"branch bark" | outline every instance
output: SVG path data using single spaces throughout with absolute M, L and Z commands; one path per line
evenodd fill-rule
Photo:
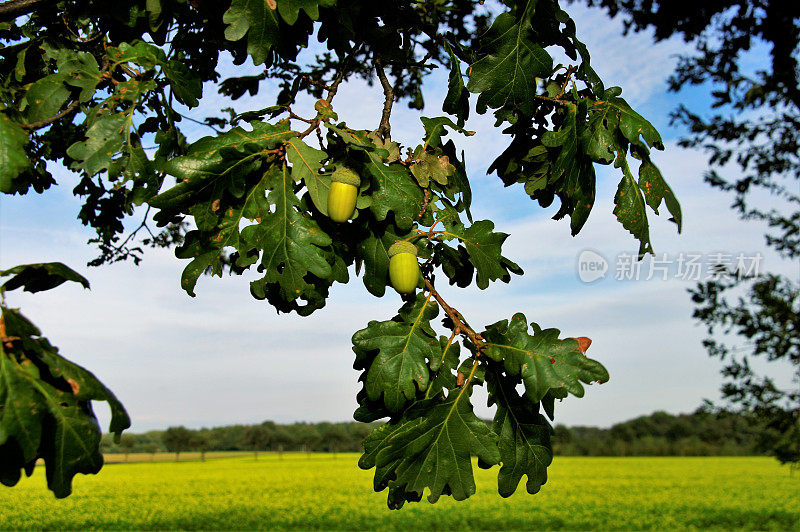
M 437 291 L 429 279 L 424 278 L 425 285 L 445 312 L 452 320 L 456 329 L 463 333 L 472 341 L 476 348 L 476 356 L 480 356 L 481 350 L 484 344 L 483 338 L 464 322 L 461 314 L 447 303 Z
M 383 68 L 381 60 L 375 57 L 374 61 L 376 74 L 383 88 L 385 98 L 382 115 L 378 131 L 378 133 L 384 140 L 390 137 L 390 123 L 389 123 L 394 97 L 394 92 L 393 88 L 389 82 Z
M 11 21 L 20 16 L 32 13 L 42 4 L 50 3 L 54 0 L 9 0 L 0 4 L 0 21 Z
M 30 131 L 34 131 L 45 127 L 75 112 L 79 106 L 79 102 L 75 100 L 63 111 L 53 116 L 46 119 L 28 124 L 20 124 L 20 128 Z

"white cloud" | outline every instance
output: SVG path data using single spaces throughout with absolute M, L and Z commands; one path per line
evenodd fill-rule
M 654 101 L 654 95 L 663 94 L 666 90 L 666 78 L 672 73 L 677 62 L 677 56 L 688 52 L 691 48 L 677 37 L 654 44 L 651 31 L 632 33 L 622 38 L 623 25 L 621 17 L 612 20 L 607 17 L 604 10 L 586 7 L 583 3 L 575 3 L 564 6 L 576 23 L 578 39 L 584 42 L 591 54 L 592 66 L 604 81 L 606 87 L 617 86 L 623 87 L 623 95 L 634 108 Z

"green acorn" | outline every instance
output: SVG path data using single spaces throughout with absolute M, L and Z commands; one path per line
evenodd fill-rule
M 388 255 L 390 259 L 389 266 L 389 275 L 392 286 L 399 294 L 408 294 L 413 293 L 418 283 L 420 274 L 420 270 L 417 258 L 417 249 L 415 245 L 406 241 L 397 241 L 388 250 Z
M 355 209 L 360 178 L 356 172 L 349 168 L 340 165 L 332 174 L 327 206 L 330 219 L 336 222 L 344 222 L 350 219 Z

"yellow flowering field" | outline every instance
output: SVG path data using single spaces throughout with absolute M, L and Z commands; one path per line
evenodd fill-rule
M 98 476 L 76 476 L 73 496 L 58 501 L 46 490 L 43 467 L 12 489 L 2 488 L 0 499 L 0 529 L 378 529 L 383 530 L 440 529 L 598 529 L 800 529 L 800 475 L 789 476 L 789 470 L 770 458 L 735 457 L 727 458 L 612 458 L 556 457 L 548 481 L 540 493 L 531 497 L 522 489 L 506 500 L 496 495 L 495 472 L 476 469 L 478 493 L 467 501 L 455 502 L 444 496 L 435 506 L 424 501 L 393 512 L 386 508 L 385 495 L 372 492 L 371 473 L 357 468 L 355 454 L 286 454 L 216 458 L 205 461 L 159 462 L 135 462 L 107 464 Z

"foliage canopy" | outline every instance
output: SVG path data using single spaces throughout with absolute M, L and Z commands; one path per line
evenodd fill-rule
M 679 142 L 681 146 L 703 149 L 708 155 L 709 168 L 704 177 L 710 186 L 733 197 L 731 207 L 742 219 L 764 223 L 766 244 L 787 260 L 796 261 L 800 258 L 800 127 L 800 4 L 775 0 L 722 0 L 699 5 L 683 0 L 587 0 L 587 4 L 605 7 L 611 16 L 624 15 L 626 29 L 653 29 L 656 41 L 678 35 L 694 45 L 696 53 L 681 57 L 668 83 L 671 90 L 676 92 L 689 85 L 710 86 L 713 113 L 709 116 L 681 105 L 672 113 L 673 121 L 686 127 L 688 134 Z M 731 270 L 727 279 L 702 283 L 691 291 L 696 308 L 693 316 L 708 328 L 709 337 L 703 342 L 710 356 L 726 361 L 721 372 L 726 379 L 722 392 L 727 407 L 753 415 L 762 427 L 762 448 L 783 462 L 800 463 L 800 334 L 800 278 L 768 272 L 757 275 Z M 794 384 L 782 385 L 754 368 L 757 358 L 787 366 Z M 755 55 L 759 60 L 757 69 L 747 68 Z
M 584 384 L 607 382 L 606 368 L 585 356 L 588 339 L 562 338 L 558 329 L 543 329 L 518 312 L 479 331 L 443 299 L 440 280 L 462 287 L 475 283 L 480 289 L 523 273 L 502 251 L 505 235 L 489 220 L 472 220 L 470 181 L 456 143 L 471 112 L 492 113 L 507 140 L 507 147 L 488 169 L 509 186 L 519 183 L 543 207 L 561 201 L 555 219 L 569 217 L 573 235 L 585 225 L 595 200 L 595 164 L 613 165 L 622 172 L 613 213 L 639 243 L 640 254 L 652 251 L 646 209 L 667 209 L 680 230 L 680 206 L 650 157 L 650 149 L 664 149 L 658 131 L 622 98 L 620 87 L 606 87 L 591 66 L 589 52 L 577 37 L 575 24 L 555 0 L 506 1 L 494 19 L 475 1 L 370 2 L 359 0 L 120 0 L 111 12 L 103 1 L 12 0 L 1 3 L 0 189 L 7 194 L 39 192 L 55 184 L 46 162 L 61 162 L 82 176 L 74 192 L 83 199 L 80 221 L 96 230 L 97 264 L 130 258 L 138 262 L 144 245 L 176 246 L 176 257 L 187 261 L 180 284 L 192 297 L 200 274 L 255 270 L 264 276 L 250 283 L 250 293 L 280 311 L 308 315 L 326 304 L 331 285 L 361 274 L 366 290 L 377 297 L 386 295 L 389 247 L 397 241 L 414 242 L 422 264 L 417 293 L 408 296 L 394 318 L 371 322 L 353 335 L 354 368 L 362 372 L 357 421 L 389 420 L 366 437 L 360 467 L 375 468 L 375 490 L 388 489 L 389 507 L 448 494 L 461 501 L 475 492 L 470 458 L 477 455 L 481 468 L 499 464 L 499 493 L 509 497 L 524 475 L 528 493 L 538 492 L 552 457 L 550 438 L 555 399 L 584 395 Z M 81 370 L 54 360 L 30 324 L 4 306 L 3 362 L 6 381 L 0 392 L 0 440 L 4 483 L 11 485 L 41 456 L 62 483 L 54 486 L 56 496 L 65 496 L 73 474 L 98 470 L 96 432 L 69 448 L 48 429 L 73 405 L 84 417 L 64 417 L 63 426 L 75 432 L 92 418 L 88 400 L 117 400 Z M 423 109 L 422 79 L 436 66 L 450 71 L 443 114 L 422 117 L 425 134 L 416 144 L 401 144 L 390 136 L 393 102 L 405 99 L 412 108 Z M 198 106 L 209 82 L 231 98 L 259 94 L 266 79 L 281 87 L 262 108 L 204 120 L 216 133 L 189 143 L 183 131 L 186 110 Z M 380 84 L 385 104 L 375 111 L 376 130 L 353 129 L 335 112 L 335 97 L 345 81 L 360 77 Z M 361 176 L 355 212 L 348 223 L 335 223 L 326 216 L 332 173 L 345 166 Z M 138 242 L 124 233 L 123 220 L 141 205 L 161 229 Z M 475 416 L 471 399 L 473 386 L 485 384 L 497 414 L 490 428 Z M 11 407 L 44 382 L 50 382 L 67 406 L 36 396 L 32 413 Z M 252 61 L 256 73 L 221 79 L 215 68 L 227 56 L 237 65 Z M 36 265 L 4 272 L 17 287 L 30 268 L 50 270 L 52 266 Z M 129 423 L 120 406 L 111 429 L 117 433 Z M 57 379 L 78 379 L 89 384 L 71 392 Z M 27 440 L 28 428 L 42 428 L 42 438 Z M 566 65 L 553 62 L 556 49 L 570 59 Z M 74 276 L 60 268 L 51 275 Z

